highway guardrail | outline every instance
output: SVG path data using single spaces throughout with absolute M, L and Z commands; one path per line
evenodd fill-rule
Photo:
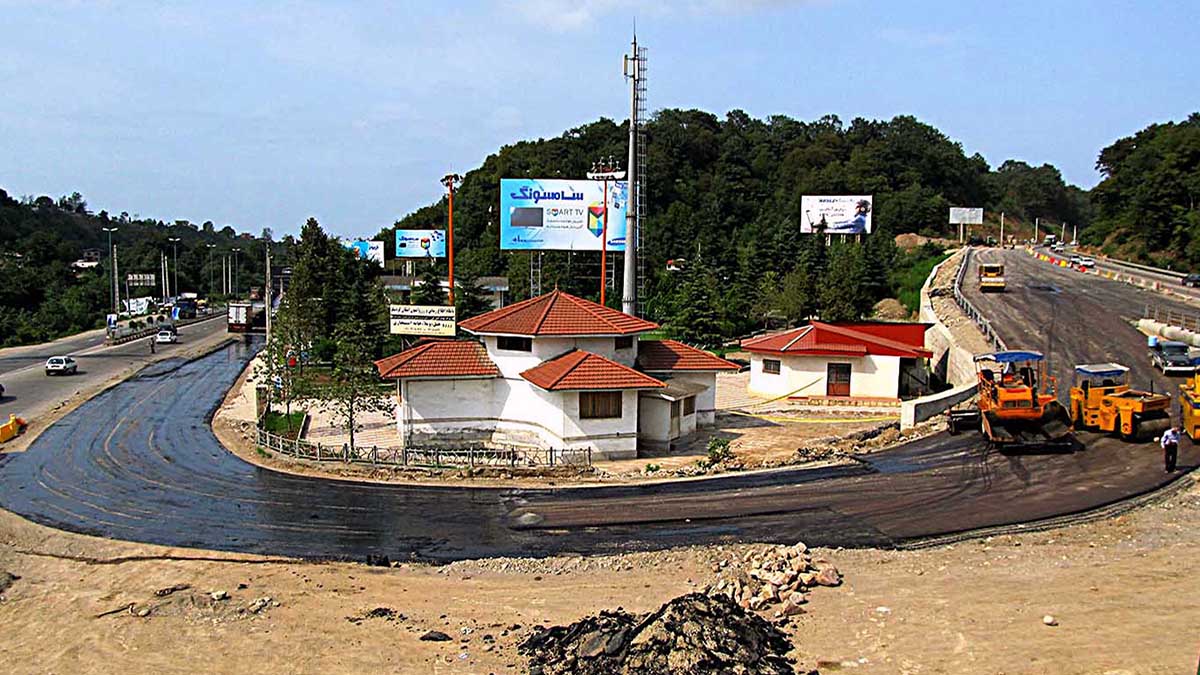
M 1007 348 L 1003 340 L 992 327 L 991 323 L 965 296 L 962 292 L 962 283 L 973 252 L 973 247 L 966 247 L 953 285 L 953 293 L 955 301 L 963 311 L 979 328 L 985 337 L 992 345 L 996 351 L 1006 351 Z

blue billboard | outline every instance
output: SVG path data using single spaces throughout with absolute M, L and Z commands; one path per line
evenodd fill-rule
M 604 220 L 604 182 L 591 180 L 534 179 L 501 179 L 500 234 L 502 250 L 545 250 L 600 251 Z M 625 247 L 626 215 L 628 188 L 626 181 L 608 181 L 608 208 L 607 251 L 623 252 Z
M 445 230 L 397 230 L 395 234 L 395 258 L 445 258 L 447 254 L 447 242 Z

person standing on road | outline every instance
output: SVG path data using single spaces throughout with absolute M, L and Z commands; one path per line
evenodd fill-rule
M 1178 448 L 1180 437 L 1178 428 L 1173 426 L 1162 435 L 1160 443 L 1164 453 L 1165 472 L 1171 472 L 1175 471 L 1177 462 Z
M 156 353 L 156 341 L 155 337 L 151 337 L 149 341 L 150 348 L 150 352 L 152 355 Z

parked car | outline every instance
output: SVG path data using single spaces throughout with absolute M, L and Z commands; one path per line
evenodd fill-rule
M 1093 258 L 1084 256 L 1086 257 L 1082 257 L 1079 263 L 1082 267 L 1089 268 L 1095 268 L 1096 262 Z
M 1082 261 L 1081 257 L 1077 255 L 1072 255 L 1069 259 L 1069 263 L 1072 265 L 1080 265 Z
M 1189 374 L 1195 371 L 1189 352 L 1189 345 L 1183 342 L 1158 340 L 1150 346 L 1150 352 L 1151 364 L 1165 374 Z
M 1200 274 L 1193 273 L 1185 276 L 1181 281 L 1182 285 L 1189 287 L 1195 287 L 1200 286 Z
M 156 342 L 161 344 L 165 343 L 167 344 L 176 343 L 178 340 L 177 334 L 172 331 L 163 329 L 158 332 L 156 338 Z
M 59 356 L 55 357 L 50 357 L 45 364 L 45 371 L 47 375 L 53 375 L 60 374 L 73 375 L 77 373 L 77 364 L 75 360 L 68 356 Z

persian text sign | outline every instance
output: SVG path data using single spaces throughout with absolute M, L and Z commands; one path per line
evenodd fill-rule
M 130 286 L 143 287 L 154 287 L 156 284 L 156 275 L 152 273 L 131 273 L 127 275 L 127 282 Z
M 445 258 L 447 254 L 446 234 L 444 230 L 396 230 L 395 235 L 395 258 Z
M 604 224 L 605 182 L 590 180 L 531 179 L 501 179 L 500 238 L 501 250 L 547 250 L 600 251 Z M 626 213 L 628 186 L 626 181 L 607 181 L 608 216 L 607 250 L 622 253 L 625 249 Z
M 949 211 L 949 224 L 974 224 L 979 225 L 983 223 L 983 208 L 976 208 L 951 207 Z
M 802 215 L 801 232 L 805 233 L 822 232 L 832 234 L 869 234 L 872 230 L 872 195 L 844 196 L 805 196 L 801 199 L 801 209 Z
M 456 331 L 456 308 L 451 306 L 403 305 L 389 305 L 390 334 L 426 336 L 454 336 Z

